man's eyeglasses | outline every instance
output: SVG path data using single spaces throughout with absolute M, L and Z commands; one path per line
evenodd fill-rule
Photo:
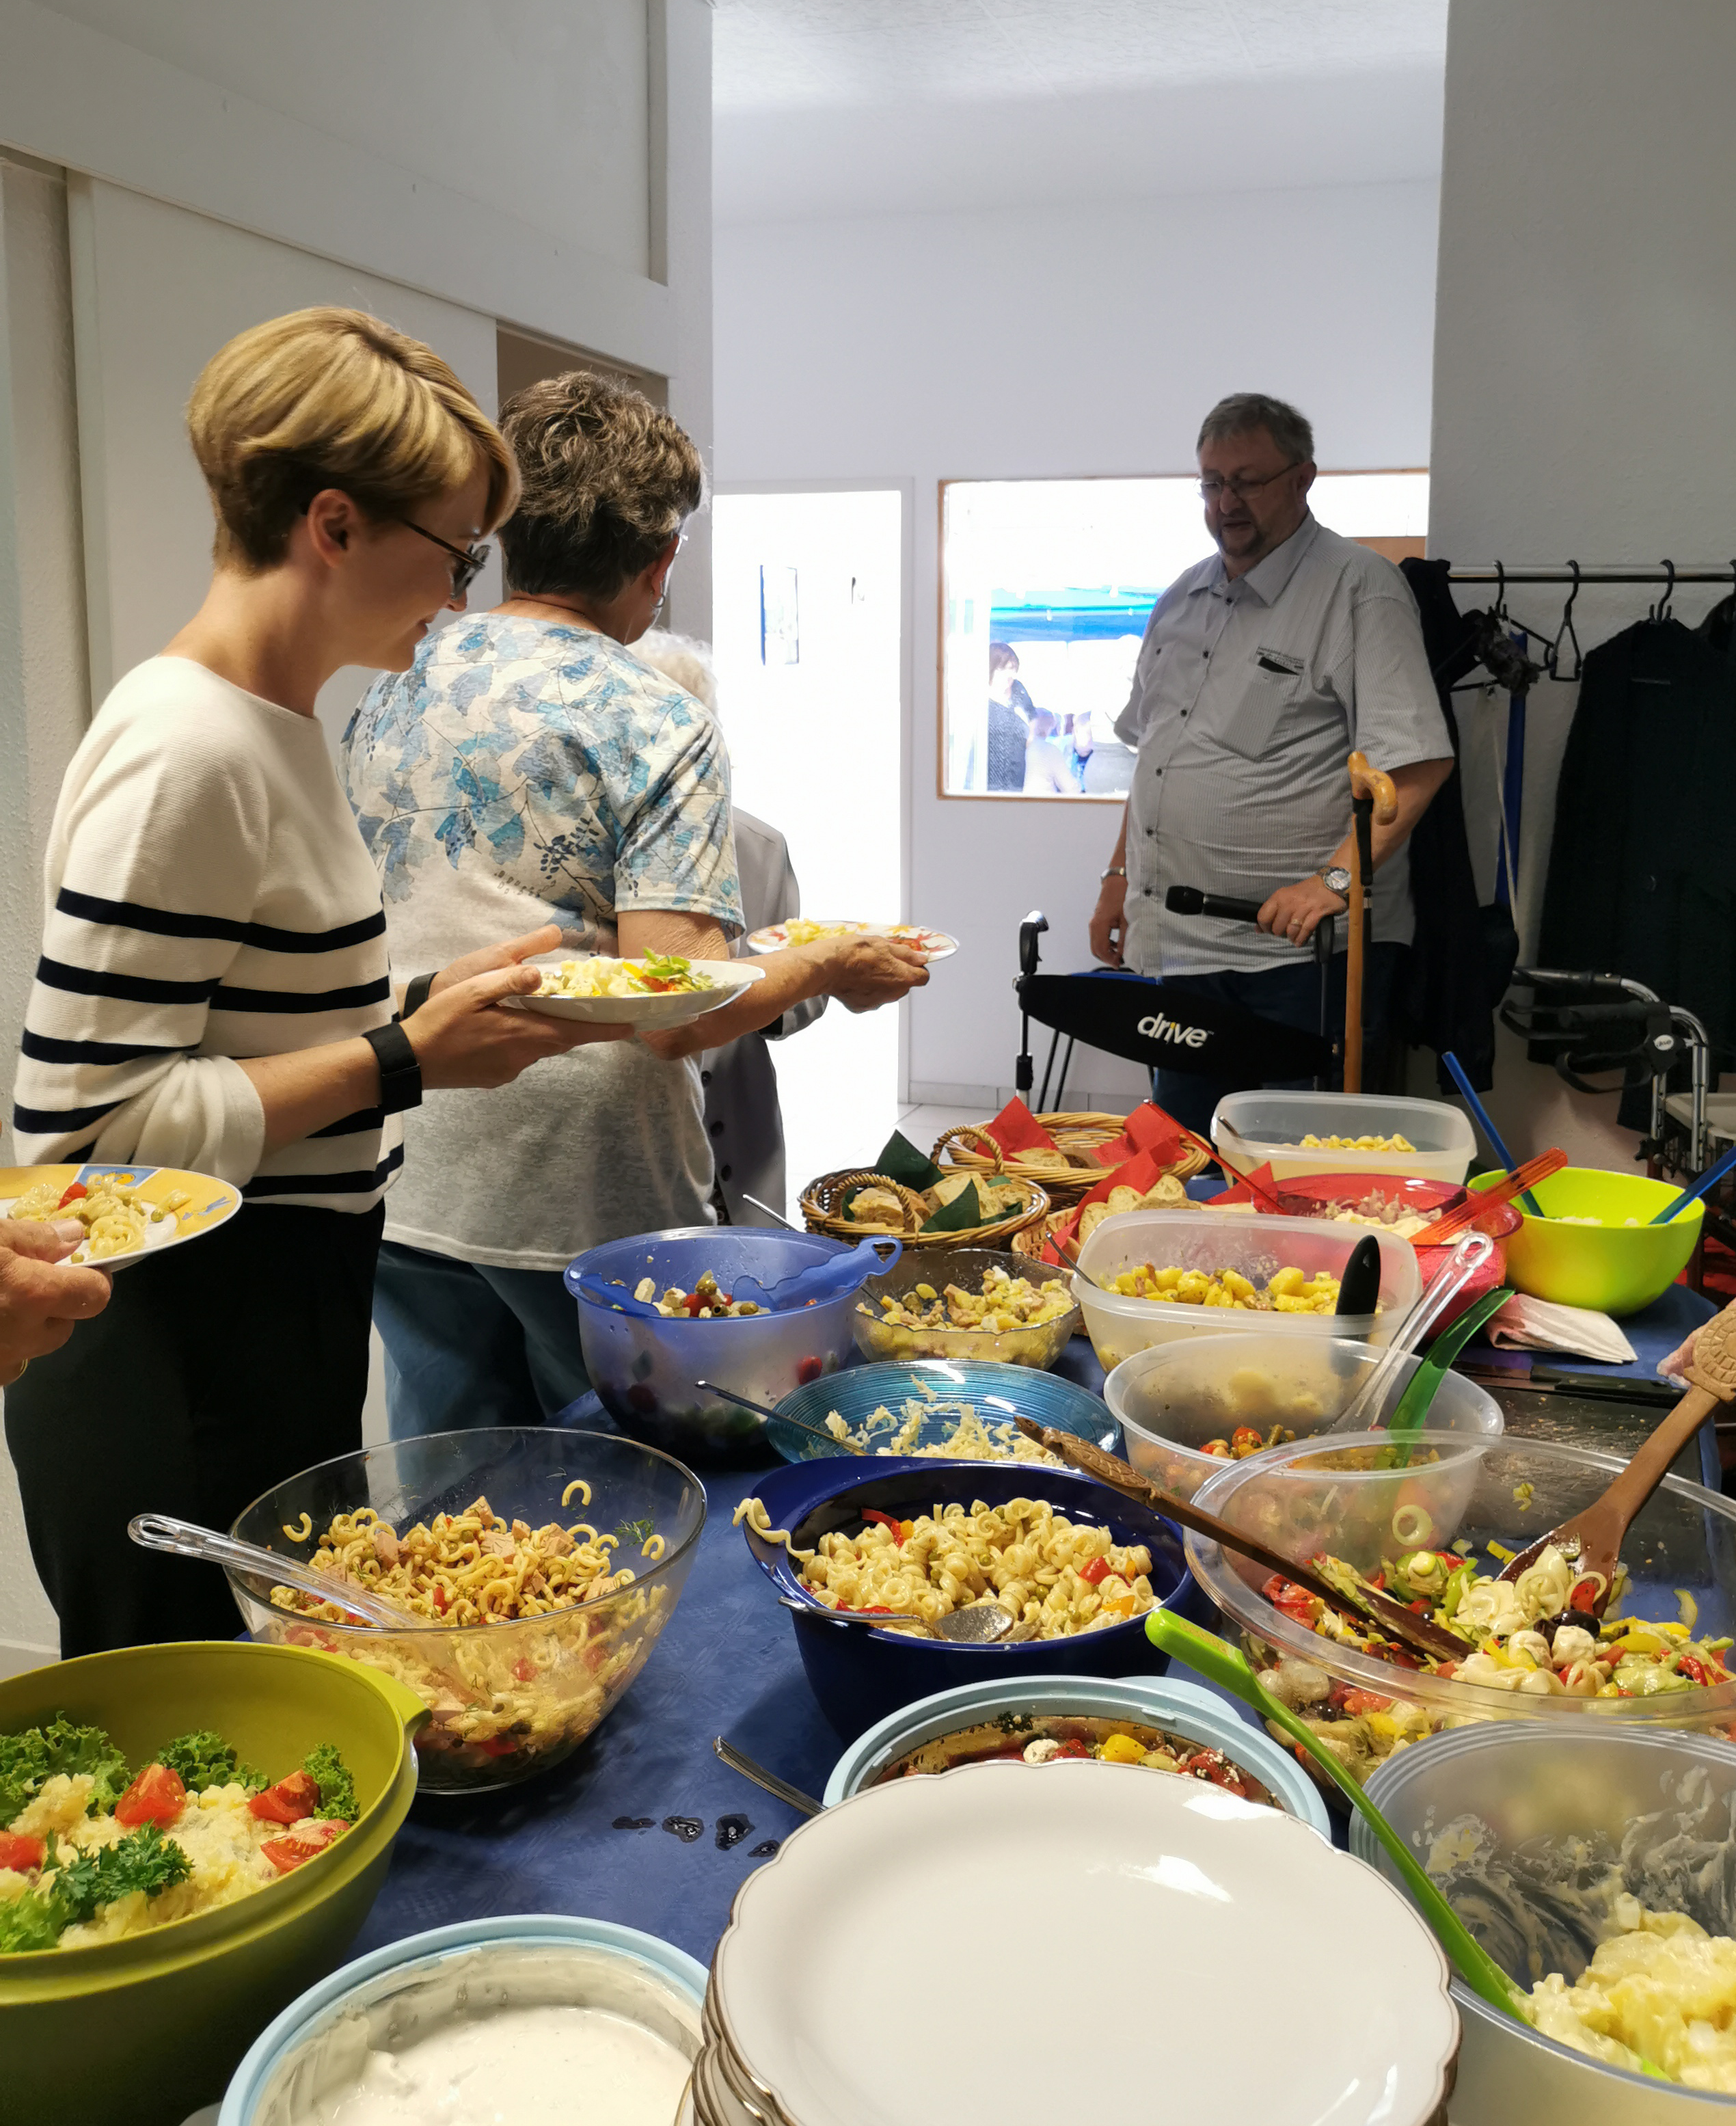
M 1302 461 L 1294 461 L 1274 474 L 1255 479 L 1232 476 L 1226 479 L 1214 475 L 1202 476 L 1198 483 L 1200 494 L 1207 502 L 1217 501 L 1226 492 L 1237 500 L 1243 500 L 1279 479 Z
M 396 521 L 445 550 L 452 559 L 451 583 L 454 599 L 464 596 L 487 563 L 492 550 L 488 543 L 460 548 L 407 518 Z

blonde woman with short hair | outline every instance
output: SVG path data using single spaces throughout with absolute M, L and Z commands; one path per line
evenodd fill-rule
M 253 1496 L 297 1469 L 360 1447 L 372 1285 L 386 1189 L 403 1159 L 401 1113 L 432 1088 L 501 1085 L 588 1033 L 502 1004 L 537 982 L 523 960 L 559 943 L 552 927 L 471 954 L 436 975 L 400 1024 L 389 976 L 380 883 L 336 777 L 314 710 L 319 687 L 344 664 L 400 669 L 487 558 L 477 542 L 513 507 L 518 476 L 500 436 L 449 366 L 426 347 L 358 311 L 318 308 L 262 324 L 220 349 L 194 385 L 187 427 L 215 512 L 215 575 L 198 613 L 110 692 L 67 772 L 48 842 L 46 932 L 23 1036 L 13 1121 L 21 1160 L 191 1167 L 241 1184 L 244 1207 L 221 1234 L 125 1269 L 105 1311 L 7 1389 L 5 1417 L 35 1562 L 60 1619 L 63 1656 L 130 1643 L 232 1633 L 235 1614 L 219 1575 L 132 1547 L 127 1519 L 153 1509 L 224 1527 Z

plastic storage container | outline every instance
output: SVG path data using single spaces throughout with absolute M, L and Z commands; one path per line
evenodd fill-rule
M 1009 1363 L 1043 1369 L 1051 1367 L 1082 1324 L 1077 1304 L 1049 1322 L 1003 1330 L 952 1327 L 912 1327 L 885 1320 L 880 1303 L 883 1298 L 904 1300 L 921 1284 L 942 1294 L 950 1284 L 974 1297 L 983 1292 L 986 1274 L 995 1268 L 1039 1287 L 1061 1273 L 1012 1252 L 981 1248 L 909 1250 L 889 1273 L 869 1279 L 860 1294 L 851 1324 L 858 1349 L 870 1359 L 891 1361 L 931 1358 Z
M 1287 1342 L 1335 1339 L 1384 1344 L 1419 1296 L 1422 1287 L 1416 1253 L 1410 1243 L 1385 1232 L 1319 1220 L 1213 1210 L 1208 1204 L 1194 1210 L 1149 1209 L 1131 1212 L 1103 1221 L 1081 1247 L 1075 1288 L 1094 1349 L 1106 1372 L 1139 1351 L 1178 1339 L 1252 1332 Z M 1233 1268 L 1262 1287 L 1276 1269 L 1292 1264 L 1310 1275 L 1321 1269 L 1340 1278 L 1353 1250 L 1372 1231 L 1380 1249 L 1381 1275 L 1379 1314 L 1354 1316 L 1258 1312 L 1143 1299 L 1102 1290 L 1085 1278 L 1104 1280 L 1145 1263 L 1215 1272 Z
M 356 2057 L 359 2024 L 370 2039 L 399 2039 L 422 2018 L 438 2017 L 453 1995 L 475 2012 L 512 1987 L 525 2001 L 597 2007 L 639 2024 L 691 2061 L 698 2053 L 706 1975 L 703 1966 L 668 1943 L 629 1927 L 586 1918 L 532 1914 L 473 1920 L 410 1936 L 351 1963 L 303 1995 L 264 2030 L 238 2068 L 224 2099 L 218 2126 L 287 2126 L 311 2116 L 324 2052 L 342 2047 L 342 2065 Z M 511 2085 L 511 2062 L 502 2058 L 497 2081 L 502 2089 Z
M 1635 1821 L 1682 1805 L 1683 1782 L 1696 1775 L 1722 1821 L 1711 1836 L 1728 1835 L 1728 1809 L 1736 1799 L 1736 1754 L 1722 1737 L 1622 1730 L 1581 1722 L 1570 1731 L 1536 1724 L 1470 1727 L 1390 1758 L 1370 1779 L 1369 1795 L 1421 1860 L 1432 1836 L 1460 1817 L 1475 1816 L 1493 1832 L 1502 1854 L 1536 1838 L 1564 1847 L 1600 1833 L 1618 1850 Z M 1573 2121 L 1573 2126 L 1710 2126 L 1736 2117 L 1733 2099 L 1608 2066 L 1498 2013 L 1455 1977 L 1451 1987 L 1464 2031 L 1451 2116 L 1483 2126 L 1541 2126 L 1541 2122 Z M 1508 1935 L 1486 1930 L 1487 1914 L 1467 1906 L 1462 1915 L 1490 1953 L 1527 1991 L 1534 1979 Z M 1358 1814 L 1351 1822 L 1351 1851 L 1404 1891 L 1391 1860 Z M 1693 1870 L 1697 1892 L 1719 1894 L 1721 1873 L 1703 1856 Z M 1692 1826 L 1689 1838 L 1705 1857 L 1704 1827 Z
M 1226 1095 L 1215 1111 L 1210 1133 L 1224 1160 L 1243 1174 L 1270 1162 L 1276 1178 L 1323 1172 L 1403 1175 L 1463 1184 L 1476 1147 L 1471 1124 L 1463 1113 L 1445 1103 L 1395 1095 L 1255 1090 Z M 1416 1149 L 1411 1151 L 1303 1149 L 1300 1140 L 1306 1136 L 1353 1137 L 1403 1136 Z
M 1382 1354 L 1369 1344 L 1291 1339 L 1281 1344 L 1257 1332 L 1170 1343 L 1137 1354 L 1118 1366 L 1105 1382 L 1104 1400 L 1123 1429 L 1125 1457 L 1144 1475 L 1185 1500 L 1226 1466 L 1226 1458 L 1202 1452 L 1207 1439 L 1227 1439 L 1236 1427 L 1249 1427 L 1267 1438 L 1280 1424 L 1303 1442 L 1332 1425 Z M 1499 1437 L 1504 1430 L 1504 1415 L 1492 1396 L 1469 1380 L 1449 1371 L 1441 1380 L 1427 1415 L 1430 1429 L 1463 1435 L 1469 1448 Z M 1367 1412 L 1366 1429 L 1384 1428 L 1421 1361 L 1406 1358 L 1380 1406 Z
M 891 1715 L 858 1738 L 837 1761 L 823 1796 L 828 1807 L 872 1785 L 889 1765 L 925 1742 L 995 1720 L 1002 1713 L 1122 1719 L 1162 1729 L 1205 1747 L 1218 1749 L 1266 1786 L 1291 1813 L 1328 1836 L 1331 1821 L 1314 1783 L 1292 1756 L 1208 1689 L 1175 1677 L 1109 1679 L 1058 1674 L 984 1682 L 936 1694 Z
M 765 1228 L 707 1226 L 653 1231 L 599 1246 L 575 1259 L 564 1273 L 577 1311 L 586 1371 L 606 1412 L 623 1430 L 686 1461 L 711 1463 L 757 1448 L 764 1421 L 740 1406 L 696 1387 L 701 1378 L 770 1407 L 804 1382 L 838 1372 L 856 1349 L 851 1324 L 858 1292 L 793 1311 L 708 1320 L 636 1316 L 594 1303 L 574 1289 L 577 1276 L 624 1281 L 628 1292 L 649 1275 L 660 1292 L 670 1285 L 691 1292 L 708 1268 L 727 1292 L 737 1278 L 751 1275 L 767 1287 L 847 1250 L 847 1243 L 825 1236 Z

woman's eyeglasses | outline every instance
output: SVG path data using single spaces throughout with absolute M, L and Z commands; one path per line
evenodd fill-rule
M 408 519 L 397 519 L 402 525 L 440 547 L 451 557 L 453 565 L 451 572 L 452 595 L 455 598 L 464 596 L 487 563 L 492 550 L 488 544 L 479 544 L 462 549 Z

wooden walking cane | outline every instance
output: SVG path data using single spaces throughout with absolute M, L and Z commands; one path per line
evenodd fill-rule
M 1366 956 L 1370 927 L 1368 895 L 1372 881 L 1371 821 L 1389 824 L 1398 815 L 1397 790 L 1389 775 L 1373 768 L 1358 750 L 1349 756 L 1348 765 L 1352 795 L 1352 824 L 1348 949 L 1342 1086 L 1347 1094 L 1361 1092 L 1362 1072 L 1362 1017 Z

